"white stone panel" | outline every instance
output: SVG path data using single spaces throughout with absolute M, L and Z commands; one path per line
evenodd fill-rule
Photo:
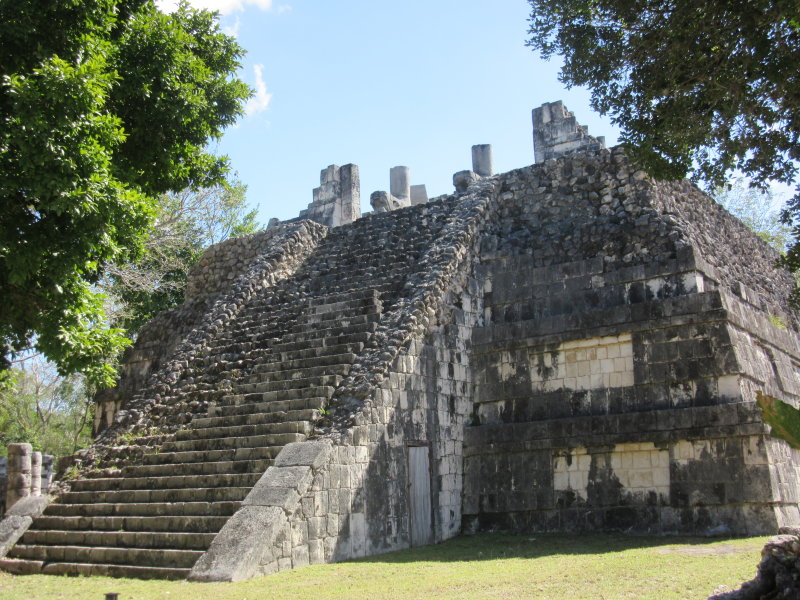
M 567 342 L 560 344 L 557 349 L 533 352 L 529 354 L 531 381 L 534 393 L 561 390 L 577 391 L 604 388 L 628 387 L 634 384 L 632 337 L 629 333 L 616 336 L 607 336 Z

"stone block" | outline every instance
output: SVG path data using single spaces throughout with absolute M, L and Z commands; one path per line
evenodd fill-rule
M 213 541 L 206 553 L 202 555 L 192 569 L 188 578 L 192 581 L 240 581 L 254 576 L 271 551 L 273 545 L 287 522 L 286 516 L 283 510 L 277 507 L 253 506 L 243 506 L 228 521 Z
M 298 505 L 300 500 L 300 496 L 296 490 L 291 488 L 260 486 L 256 486 L 250 492 L 243 502 L 243 506 L 266 507 L 278 507 L 288 512 L 293 511 Z
M 296 442 L 287 444 L 278 455 L 275 460 L 274 466 L 279 467 L 307 466 L 316 469 L 320 468 L 326 461 L 331 451 L 331 446 L 330 442 L 324 441 L 306 441 L 304 442 Z

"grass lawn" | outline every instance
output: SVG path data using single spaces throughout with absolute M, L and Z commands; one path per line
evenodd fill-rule
M 441 544 L 343 563 L 313 566 L 239 583 L 205 584 L 104 578 L 71 578 L 52 576 L 13 576 L 0 573 L 0 597 L 4 600 L 103 600 L 107 592 L 119 592 L 119 600 L 248 600 L 421 599 L 425 600 L 483 598 L 492 599 L 617 600 L 705 599 L 721 585 L 733 588 L 754 576 L 761 548 L 768 538 L 713 539 L 678 537 L 632 537 L 608 534 L 579 536 L 575 535 L 538 534 L 523 536 L 484 534 L 478 536 L 457 538 Z

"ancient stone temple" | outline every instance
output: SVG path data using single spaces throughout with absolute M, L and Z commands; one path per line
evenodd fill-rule
M 777 253 L 689 182 L 657 183 L 629 164 L 620 148 L 605 149 L 563 109 L 547 105 L 547 135 L 535 132 L 545 160 L 510 172 L 494 175 L 489 147 L 476 146 L 473 169 L 456 173 L 457 193 L 413 203 L 406 173 L 387 197 L 404 199 L 401 206 L 357 217 L 356 167 L 327 168 L 306 218 L 277 224 L 263 232 L 214 245 L 193 270 L 186 304 L 155 318 L 141 333 L 118 387 L 98 397 L 97 442 L 78 456 L 60 495 L 20 527 L 0 529 L 12 546 L 0 566 L 15 573 L 102 574 L 234 581 L 305 565 L 380 553 L 497 527 L 513 531 L 598 531 L 766 534 L 798 522 L 798 454 L 770 435 L 753 402 L 758 389 L 796 404 L 800 398 L 798 318 L 786 302 L 794 279 L 773 267 Z

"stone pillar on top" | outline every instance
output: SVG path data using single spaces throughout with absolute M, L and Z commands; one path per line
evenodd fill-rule
M 492 148 L 490 144 L 472 145 L 472 170 L 465 170 L 457 172 L 453 175 L 453 183 L 457 193 L 462 194 L 475 182 L 484 177 L 489 177 L 493 175 L 493 165 Z
M 489 144 L 472 145 L 472 171 L 481 177 L 489 177 L 493 175 L 493 167 L 492 146 Z
M 580 150 L 597 150 L 605 148 L 605 138 L 601 136 L 596 138 L 588 134 L 588 127 L 579 124 L 573 113 L 567 110 L 562 101 L 557 101 L 544 104 L 532 110 L 534 152 L 536 164 L 552 158 L 573 153 Z
M 411 196 L 410 173 L 409 167 L 403 166 L 395 166 L 390 169 L 390 194 L 394 201 L 394 208 L 403 208 L 411 205 Z
M 312 200 L 307 209 L 300 212 L 299 218 L 312 220 L 323 225 L 334 227 L 350 223 L 360 218 L 360 180 L 358 166 L 353 164 L 348 164 L 341 167 L 337 165 L 331 165 L 320 171 L 320 186 L 313 190 Z

